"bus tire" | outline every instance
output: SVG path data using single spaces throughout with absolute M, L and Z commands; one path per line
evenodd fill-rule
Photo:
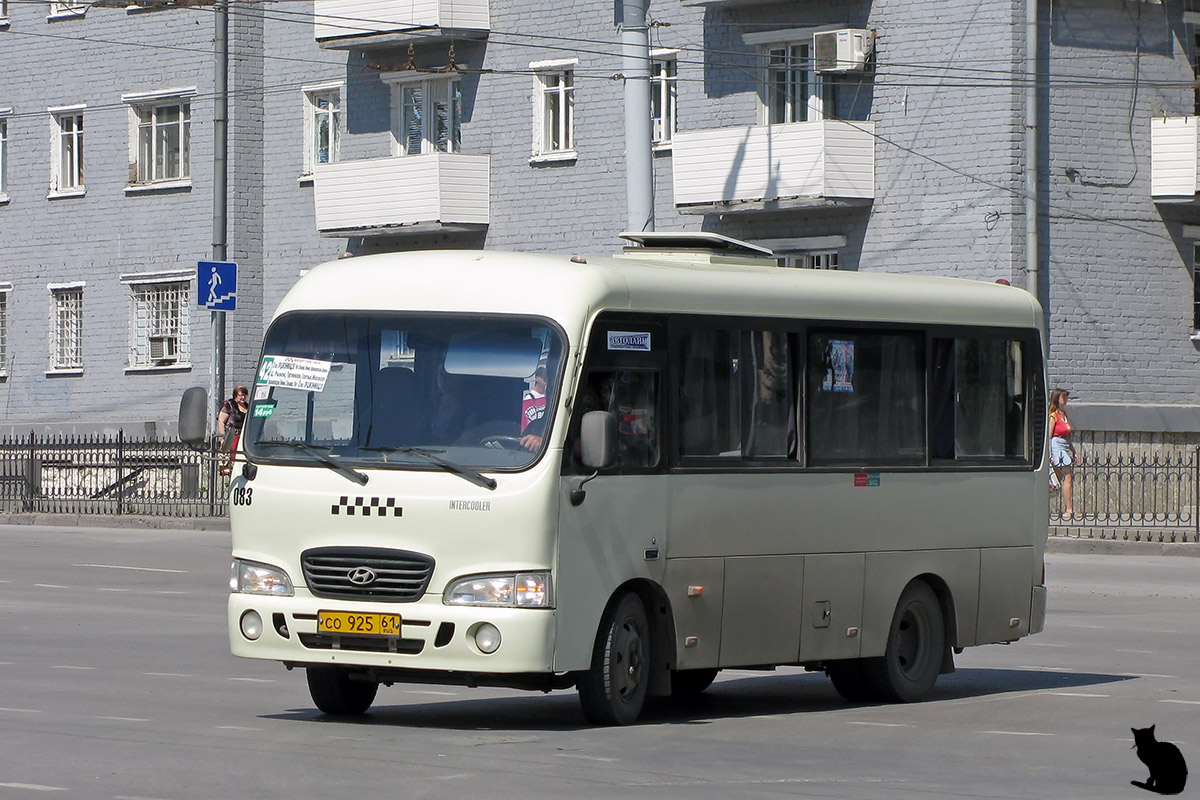
M 346 716 L 363 714 L 372 704 L 378 690 L 378 684 L 371 681 L 362 681 L 351 678 L 348 669 L 334 667 L 307 667 L 306 672 L 311 698 L 319 710 L 330 715 Z
M 864 675 L 861 660 L 857 659 L 848 659 L 826 663 L 825 670 L 832 682 L 835 689 L 844 700 L 855 703 L 860 702 L 869 702 L 875 699 L 872 689 Z
M 913 702 L 923 699 L 932 688 L 940 672 L 945 648 L 945 627 L 941 606 L 932 589 L 923 581 L 914 581 L 905 588 L 898 602 L 890 627 L 885 654 L 882 658 L 864 659 L 862 663 L 863 676 L 875 699 L 893 702 Z
M 715 668 L 707 668 L 703 669 L 677 670 L 671 673 L 671 682 L 670 693 L 672 698 L 689 698 L 698 695 L 707 689 L 713 682 L 719 670 Z
M 602 620 L 593 653 L 591 666 L 578 681 L 578 690 L 583 713 L 590 722 L 601 725 L 624 725 L 633 723 L 639 716 L 645 701 L 649 679 L 651 639 L 647 615 L 643 603 L 637 594 L 629 591 L 607 610 Z

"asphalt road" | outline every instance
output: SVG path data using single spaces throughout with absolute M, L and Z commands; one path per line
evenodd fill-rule
M 1131 748 L 1130 728 L 1156 724 L 1159 737 L 1177 743 L 1195 770 L 1200 763 L 1200 689 L 1196 653 L 1200 630 L 1200 559 L 1053 554 L 1047 559 L 1051 609 L 1045 633 L 1011 646 L 975 648 L 958 657 L 958 672 L 941 678 L 931 701 L 907 706 L 852 706 L 841 701 L 823 676 L 790 669 L 769 673 L 726 671 L 699 701 L 686 707 L 656 702 L 639 725 L 622 729 L 587 728 L 573 692 L 542 694 L 432 686 L 384 687 L 371 712 L 360 722 L 329 722 L 311 707 L 303 675 L 276 665 L 235 659 L 227 653 L 224 612 L 228 532 L 0 526 L 0 692 L 0 798 L 211 800 L 218 798 L 780 798 L 1134 798 L 1151 796 L 1128 784 L 1147 775 Z

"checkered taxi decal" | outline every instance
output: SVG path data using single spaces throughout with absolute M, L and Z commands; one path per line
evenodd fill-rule
M 396 504 L 396 498 L 364 497 L 357 497 L 341 496 L 338 503 L 333 504 L 331 508 L 332 515 L 363 516 L 367 517 L 374 516 L 387 516 L 398 517 L 402 516 L 402 507 Z

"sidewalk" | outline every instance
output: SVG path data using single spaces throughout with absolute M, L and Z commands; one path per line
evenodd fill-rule
M 0 525 L 36 525 L 74 527 L 199 530 L 230 531 L 230 522 L 228 517 L 180 517 L 121 515 L 57 514 L 26 513 L 0 513 Z
M 1046 551 L 1052 553 L 1097 554 L 1112 555 L 1146 555 L 1153 556 L 1166 555 L 1200 557 L 1200 544 L 1195 541 L 1195 532 L 1187 529 L 1154 529 L 1111 527 L 1075 527 L 1051 526 Z

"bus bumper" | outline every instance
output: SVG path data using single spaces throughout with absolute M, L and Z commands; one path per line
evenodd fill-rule
M 229 596 L 227 615 L 231 650 L 235 656 L 278 661 L 292 665 L 349 666 L 481 674 L 552 673 L 555 618 L 553 609 L 468 607 L 443 605 L 440 597 L 411 604 L 382 604 L 300 597 L 276 597 L 234 593 Z M 400 637 L 341 636 L 317 633 L 317 614 L 319 610 L 402 615 Z M 481 651 L 476 642 L 476 631 L 487 622 L 500 632 L 500 646 L 489 655 Z M 243 617 L 255 613 L 261 621 L 261 633 L 253 640 L 244 632 Z
M 1034 586 L 1032 590 L 1032 597 L 1030 619 L 1030 628 L 1029 633 L 1034 634 L 1042 632 L 1044 628 L 1046 614 L 1047 592 L 1045 586 Z

